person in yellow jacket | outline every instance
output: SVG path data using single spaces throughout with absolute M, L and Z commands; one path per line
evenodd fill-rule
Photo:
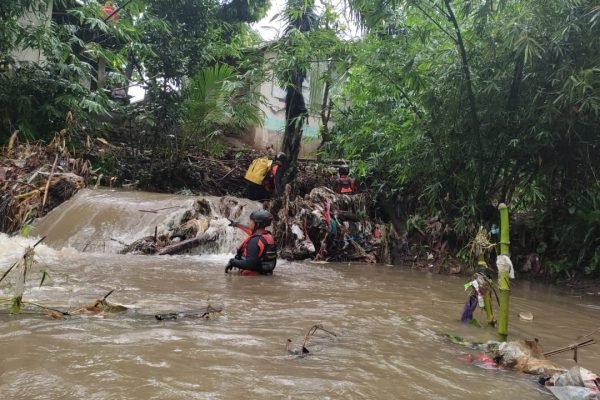
M 257 159 L 252 162 L 245 177 L 248 184 L 246 192 L 246 197 L 252 200 L 265 200 L 270 198 L 274 192 L 277 195 L 283 193 L 284 188 L 283 179 L 285 171 L 285 164 L 287 160 L 287 155 L 280 151 L 271 163 L 265 159 Z

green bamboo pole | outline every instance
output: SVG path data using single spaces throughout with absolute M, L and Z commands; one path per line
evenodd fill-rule
M 510 253 L 509 246 L 510 248 L 509 216 L 508 212 L 508 208 L 505 203 L 500 203 L 498 207 L 500 214 L 500 253 L 508 256 Z
M 500 341 L 506 341 L 508 336 L 508 328 L 509 306 L 510 292 L 509 275 L 509 271 L 499 272 L 498 280 L 499 292 L 500 308 L 498 326 L 498 332 Z M 500 214 L 500 251 L 501 255 L 509 256 L 509 247 L 510 243 L 509 236 L 509 224 L 508 207 L 502 202 L 498 207 Z

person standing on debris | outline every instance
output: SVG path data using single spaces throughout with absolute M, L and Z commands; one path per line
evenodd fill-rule
M 355 180 L 349 177 L 348 178 L 349 172 L 349 168 L 346 166 L 342 166 L 338 168 L 339 176 L 336 181 L 335 186 L 335 190 L 337 193 L 351 195 L 357 193 L 357 186 Z
M 256 201 L 269 199 L 273 193 L 278 194 L 283 193 L 283 178 L 285 170 L 285 164 L 287 157 L 286 153 L 279 152 L 274 160 L 270 160 L 266 157 L 256 158 L 251 164 L 248 169 L 244 178 L 248 183 L 246 193 L 246 197 Z
M 283 178 L 285 171 L 285 164 L 287 160 L 287 156 L 284 152 L 279 152 L 276 157 L 267 174 L 263 182 L 263 185 L 268 194 L 270 195 L 274 193 L 278 195 L 282 194 L 284 189 L 283 184 Z
M 277 251 L 275 242 L 271 233 L 265 229 L 271 225 L 273 217 L 269 211 L 265 210 L 256 211 L 251 214 L 248 227 L 231 220 L 230 226 L 234 226 L 239 228 L 250 235 L 241 245 L 238 250 L 235 258 L 230 259 L 225 269 L 225 273 L 231 272 L 233 268 L 237 268 L 241 270 L 241 275 L 271 275 L 276 265 L 277 259 Z

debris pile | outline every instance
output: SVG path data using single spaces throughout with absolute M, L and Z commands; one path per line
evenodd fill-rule
M 568 351 L 574 351 L 573 361 L 577 362 L 577 349 L 583 347 L 595 344 L 595 339 L 583 340 L 598 332 L 598 329 L 578 338 L 579 342 L 559 349 L 547 352 L 543 351 L 537 338 L 533 340 L 523 340 L 504 342 L 490 341 L 486 343 L 477 343 L 465 341 L 463 337 L 445 334 L 440 335 L 447 338 L 451 341 L 484 353 L 469 356 L 468 360 L 485 368 L 506 368 L 533 375 L 540 376 L 539 382 L 543 385 L 559 400 L 591 400 L 600 399 L 600 378 L 589 370 L 576 366 L 568 370 L 546 359 L 550 356 Z
M 600 377 L 588 370 L 579 366 L 575 366 L 565 372 L 555 374 L 551 377 L 547 378 L 542 378 L 539 382 L 544 384 L 547 389 L 559 400 L 589 400 L 600 399 Z
M 328 335 L 327 336 L 328 339 L 336 338 L 337 334 L 324 328 L 322 324 L 316 324 L 311 327 L 307 332 L 304 337 L 302 344 L 299 348 L 294 348 L 292 340 L 288 338 L 286 344 L 286 350 L 288 354 L 300 357 L 303 357 L 310 353 L 306 346 L 316 338 L 316 332 L 321 331 Z
M 250 149 L 237 149 L 231 148 L 221 155 L 216 155 L 192 149 L 181 149 L 172 157 L 166 157 L 159 153 L 137 151 L 123 144 L 118 146 L 110 144 L 94 154 L 93 159 L 94 164 L 104 164 L 108 166 L 107 171 L 111 176 L 111 184 L 119 186 L 156 192 L 173 193 L 181 192 L 219 196 L 242 196 L 246 189 L 246 183 L 243 179 L 247 169 L 253 159 L 263 156 L 262 152 Z
M 0 232 L 11 233 L 17 231 L 24 225 L 35 218 L 43 215 L 71 197 L 85 186 L 85 179 L 91 174 L 89 162 L 80 158 L 73 158 L 68 151 L 65 142 L 64 136 L 59 133 L 49 145 L 33 144 L 18 145 L 14 134 L 4 154 L 0 157 Z
M 221 243 L 227 239 L 231 240 L 231 235 L 227 234 L 229 219 L 238 220 L 245 213 L 249 213 L 260 206 L 258 204 L 230 196 L 220 198 L 214 203 L 205 198 L 198 198 L 191 209 L 185 211 L 179 220 L 175 222 L 174 226 L 163 232 L 159 232 L 156 226 L 154 235 L 143 237 L 129 244 L 122 243 L 125 247 L 121 250 L 120 254 L 175 255 L 184 253 L 201 245 L 209 245 L 214 244 L 215 247 L 226 247 L 226 243 Z M 229 228 L 234 232 L 235 228 Z
M 565 371 L 565 369 L 546 359 L 538 340 L 523 340 L 506 342 L 500 343 L 497 350 L 493 352 L 494 357 L 497 362 L 504 367 L 516 370 L 524 373 L 536 375 L 547 375 Z
M 317 187 L 304 197 L 291 198 L 291 188 L 288 184 L 278 212 L 275 233 L 283 258 L 299 260 L 309 258 L 330 261 L 356 261 L 372 263 L 384 261 L 387 248 L 385 227 L 380 223 L 375 222 L 368 217 L 367 208 L 367 198 L 365 194 L 348 195 L 338 194 L 325 187 Z
M 338 170 L 335 165 L 331 165 L 326 163 L 307 160 L 299 160 L 297 166 L 296 175 L 293 180 L 294 184 L 293 186 L 294 195 L 298 195 L 303 196 L 311 192 L 314 188 L 321 187 L 328 187 L 333 188 L 338 175 Z

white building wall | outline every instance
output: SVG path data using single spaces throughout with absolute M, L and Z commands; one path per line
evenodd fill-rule
M 22 26 L 39 26 L 43 24 L 49 25 L 52 18 L 53 0 L 48 0 L 48 6 L 45 12 L 30 12 L 19 19 L 19 24 Z M 39 49 L 24 48 L 13 52 L 13 58 L 19 63 L 36 63 L 40 64 L 45 62 L 46 58 Z M 0 0 L 1 2 L 6 0 Z
M 268 105 L 260 105 L 264 115 L 263 126 L 258 126 L 253 128 L 250 135 L 251 143 L 255 148 L 263 150 L 272 145 L 276 151 L 281 150 L 285 127 L 285 98 L 286 94 L 285 89 L 278 86 L 274 76 L 271 80 L 263 83 L 260 88 L 261 93 L 267 101 Z M 314 158 L 316 155 L 316 151 L 321 141 L 319 133 L 321 122 L 319 115 L 311 114 L 304 126 L 302 144 L 300 152 L 300 158 Z M 307 104 L 309 100 L 309 84 L 308 79 L 304 81 L 303 92 Z M 275 57 L 275 53 L 268 53 L 266 56 L 267 59 Z

